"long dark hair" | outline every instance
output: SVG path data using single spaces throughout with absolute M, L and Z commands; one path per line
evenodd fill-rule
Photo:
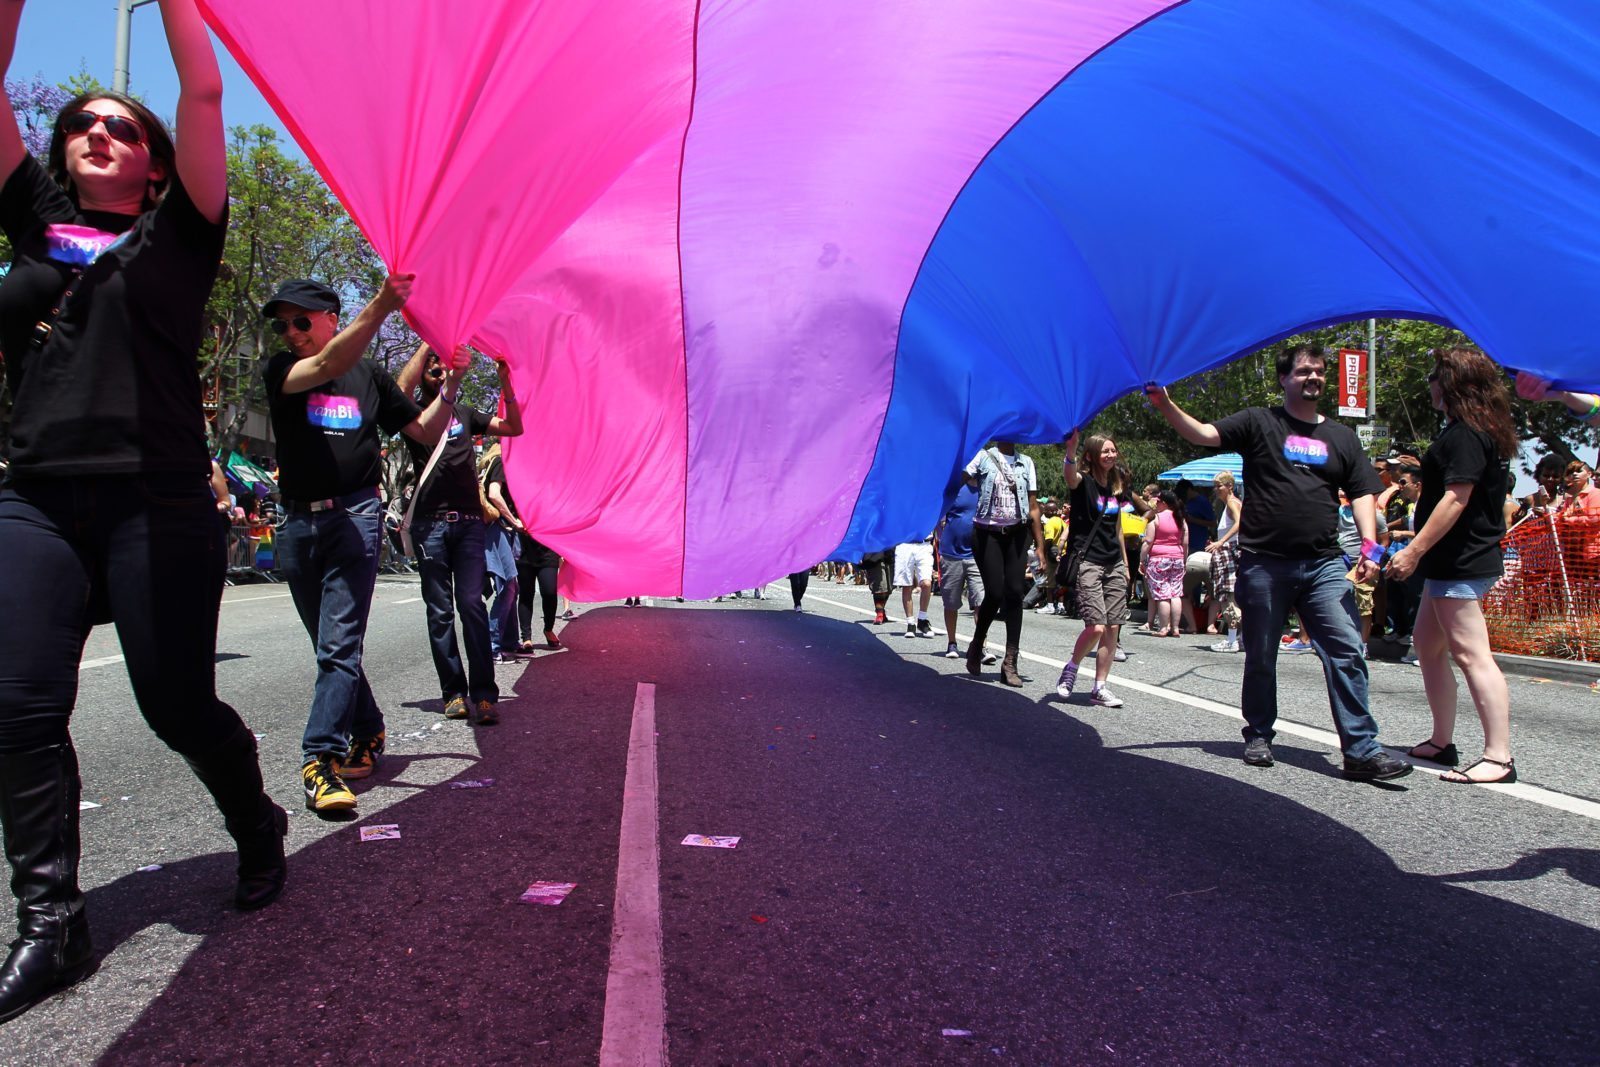
M 1186 515 L 1176 493 L 1172 490 L 1163 490 L 1159 496 L 1160 501 L 1166 504 L 1169 510 L 1174 516 L 1180 532 L 1180 536 L 1187 540 L 1187 530 Z
M 1518 454 L 1518 437 L 1511 417 L 1509 391 L 1497 365 L 1481 352 L 1471 348 L 1455 347 L 1435 351 L 1436 371 L 1448 414 L 1491 438 L 1502 461 Z
M 161 163 L 165 173 L 161 179 L 149 182 L 144 199 L 143 210 L 148 211 L 160 203 L 170 185 L 176 170 L 175 144 L 170 132 L 160 118 L 145 105 L 126 94 L 107 90 L 79 94 L 66 103 L 56 117 L 48 152 L 46 168 L 50 176 L 77 205 L 79 197 L 66 163 L 66 136 L 62 130 L 62 123 L 67 116 L 86 109 L 91 102 L 99 100 L 114 101 L 127 109 L 143 128 L 152 163 Z

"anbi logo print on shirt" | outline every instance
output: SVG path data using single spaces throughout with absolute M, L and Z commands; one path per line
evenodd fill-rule
M 1283 452 L 1285 459 L 1292 464 L 1321 468 L 1327 465 L 1330 456 L 1327 444 L 1318 440 L 1297 435 L 1289 435 L 1285 441 Z
M 97 259 L 126 238 L 126 234 L 118 235 L 83 226 L 67 224 L 52 224 L 45 229 L 45 238 L 48 258 L 71 267 L 86 268 L 94 263 Z
M 306 409 L 307 419 L 310 424 L 336 436 L 344 436 L 343 431 L 358 429 L 363 421 L 359 400 L 355 398 L 322 393 L 313 393 L 308 396 Z

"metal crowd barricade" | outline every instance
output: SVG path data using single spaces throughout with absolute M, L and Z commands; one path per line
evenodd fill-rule
M 234 520 L 230 526 L 227 559 L 226 583 L 230 585 L 259 581 L 275 583 L 281 580 L 275 572 L 274 528 L 271 523 Z
M 1484 599 L 1483 606 L 1493 649 L 1500 652 L 1587 661 L 1600 660 L 1600 522 L 1547 513 L 1531 516 L 1511 529 L 1502 543 L 1506 573 Z

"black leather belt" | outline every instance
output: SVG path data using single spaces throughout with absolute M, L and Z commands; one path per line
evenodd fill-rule
M 469 516 L 457 510 L 450 510 L 437 512 L 427 515 L 419 516 L 417 521 L 455 523 L 465 520 Z
M 342 510 L 377 498 L 379 494 L 375 487 L 356 491 L 342 496 L 311 501 L 285 500 L 283 505 L 290 513 L 315 513 L 333 510 Z

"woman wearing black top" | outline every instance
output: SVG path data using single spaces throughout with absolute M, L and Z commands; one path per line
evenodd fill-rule
M 16 250 L 12 268 L 0 287 L 0 344 L 14 405 L 10 469 L 0 495 L 0 811 L 21 929 L 0 972 L 0 1021 L 16 1016 L 53 991 L 81 979 L 93 965 L 83 896 L 78 886 L 80 778 L 69 730 L 82 648 L 93 623 L 114 621 L 140 712 L 161 739 L 184 757 L 212 794 L 240 851 L 236 905 L 248 909 L 268 904 L 283 888 L 285 814 L 264 794 L 253 734 L 214 689 L 214 651 L 227 543 L 208 481 L 210 470 L 197 368 L 205 304 L 220 263 L 226 227 L 227 193 L 220 73 L 193 0 L 162 0 L 163 22 L 180 79 L 178 146 L 149 109 L 120 93 L 79 96 L 57 118 L 46 169 L 26 153 L 8 100 L 0 99 L 0 224 Z M 10 66 L 23 0 L 0 0 L 0 68 Z
M 1390 576 L 1402 581 L 1418 570 L 1426 581 L 1413 632 L 1413 649 L 1422 670 L 1433 721 L 1431 738 L 1409 750 L 1411 756 L 1453 766 L 1460 761 L 1453 739 L 1458 688 L 1450 664 L 1460 665 L 1478 712 L 1484 733 L 1483 757 L 1462 769 L 1442 775 L 1442 781 L 1466 784 L 1513 782 L 1518 777 L 1510 751 L 1508 686 L 1492 655 L 1480 600 L 1502 574 L 1501 539 L 1505 533 L 1502 503 L 1506 495 L 1509 457 L 1516 453 L 1518 441 L 1510 416 L 1508 391 L 1494 362 L 1475 350 L 1455 348 L 1435 353 L 1436 367 L 1429 377 L 1433 406 L 1446 414 L 1446 426 L 1422 459 L 1422 488 L 1415 517 L 1417 531 L 1408 549 L 1389 563 Z

